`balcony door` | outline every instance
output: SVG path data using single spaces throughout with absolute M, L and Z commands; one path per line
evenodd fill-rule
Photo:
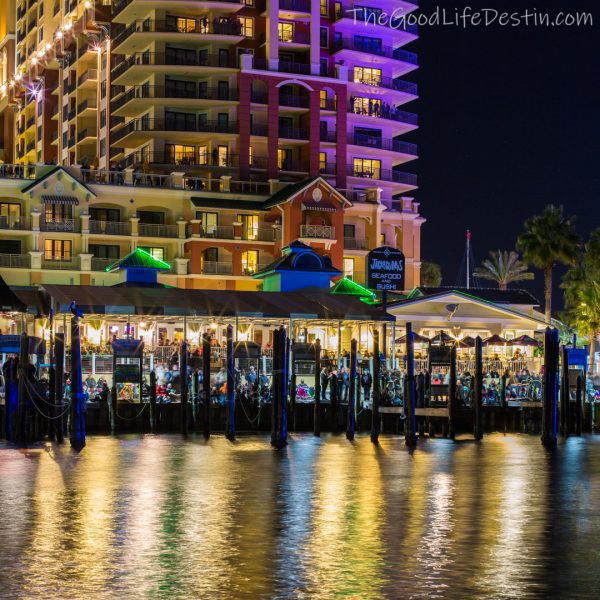
M 242 239 L 247 240 L 257 240 L 259 233 L 259 219 L 258 215 L 238 215 L 238 219 L 242 224 Z

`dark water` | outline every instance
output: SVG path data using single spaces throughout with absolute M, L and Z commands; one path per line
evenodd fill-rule
M 399 438 L 382 438 L 379 448 L 362 436 L 353 445 L 341 437 L 295 436 L 285 452 L 272 451 L 266 437 L 244 438 L 232 445 L 222 438 L 182 442 L 178 436 L 106 438 L 89 438 L 87 448 L 78 456 L 67 447 L 47 446 L 28 451 L 0 449 L 0 598 L 596 598 L 600 598 L 600 437 L 571 438 L 552 456 L 543 450 L 537 437 L 489 435 L 482 443 L 425 440 L 411 456 Z

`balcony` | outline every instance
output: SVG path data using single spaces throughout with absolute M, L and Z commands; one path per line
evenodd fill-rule
M 29 269 L 31 266 L 31 258 L 29 254 L 0 254 L 0 268 L 24 268 Z
M 252 241 L 271 242 L 275 241 L 275 230 L 272 228 L 260 228 L 253 230 L 242 230 L 242 240 Z
M 307 140 L 309 139 L 309 134 L 308 130 L 304 128 L 288 127 L 283 127 L 279 126 L 279 138 L 284 139 Z
M 204 51 L 199 51 L 191 49 L 181 50 L 174 50 L 170 53 L 168 47 L 166 53 L 160 53 L 140 52 L 133 54 L 128 58 L 112 69 L 111 76 L 114 84 L 115 80 L 134 66 L 161 66 L 184 67 L 192 66 L 222 68 L 237 68 L 237 61 L 231 57 L 218 54 L 210 54 Z M 175 71 L 169 70 L 171 74 L 178 72 L 177 68 Z M 188 72 L 187 68 L 182 71 Z
M 371 118 L 379 118 L 407 124 L 413 126 L 418 126 L 418 117 L 416 114 L 405 111 L 394 109 L 388 104 L 384 103 L 381 104 L 375 103 L 367 107 L 359 106 L 351 102 L 348 106 L 348 113 Z
M 50 257 L 42 257 L 42 268 L 50 270 L 80 270 L 80 262 L 79 257 L 64 257 L 60 256 L 54 257 L 48 256 Z
M 219 275 L 232 275 L 232 262 L 203 261 L 202 266 L 202 274 Z
M 364 239 L 348 238 L 344 238 L 344 248 L 350 250 L 367 250 L 368 248 L 367 241 Z
M 177 225 L 153 224 L 143 223 L 139 222 L 138 225 L 138 230 L 139 236 L 148 237 L 173 238 L 179 237 L 179 229 Z
M 231 134 L 237 134 L 239 130 L 237 122 L 209 121 L 193 120 L 189 119 L 185 121 L 141 118 L 132 120 L 122 127 L 112 133 L 111 142 L 115 143 L 129 135 L 139 132 L 185 132 L 190 134 L 189 139 L 195 141 L 200 141 L 192 133 L 208 133 Z M 149 136 L 133 136 L 143 139 Z M 180 136 L 182 142 L 185 136 Z
M 129 236 L 131 233 L 131 222 L 119 222 L 105 221 L 89 220 L 89 234 L 108 235 L 114 235 Z
M 29 179 L 37 179 L 37 167 L 33 165 L 12 164 L 2 163 L 0 166 L 0 178 Z M 21 151 L 21 157 L 23 154 Z
M 384 169 L 380 169 L 376 168 L 371 170 L 351 165 L 347 165 L 347 175 L 360 178 L 385 181 L 402 184 L 412 187 L 417 187 L 417 175 L 396 170 Z
M 98 69 L 88 69 L 78 78 L 78 86 L 83 87 L 88 81 L 92 84 L 96 84 L 98 77 Z
M 226 239 L 230 240 L 234 239 L 234 230 L 233 226 L 216 226 L 209 229 L 200 231 L 200 238 L 219 239 Z
M 40 223 L 40 227 L 42 231 L 53 232 L 79 232 L 78 220 L 68 218 L 66 219 L 54 220 L 50 220 L 42 219 Z
M 300 30 L 295 27 L 290 31 L 280 31 L 278 35 L 278 39 L 279 43 L 283 44 L 298 45 L 310 45 L 310 36 L 309 31 L 304 30 Z
M 349 72 L 349 82 L 378 88 L 384 88 L 405 93 L 416 97 L 418 94 L 418 88 L 417 84 L 396 78 L 386 77 L 382 76 L 362 75 L 353 72 Z
M 416 54 L 399 48 L 395 48 L 371 41 L 349 38 L 339 38 L 334 40 L 332 47 L 332 52 L 338 52 L 342 50 L 349 50 L 402 61 L 414 66 L 418 66 L 418 58 Z
M 96 99 L 91 100 L 89 99 L 84 99 L 77 107 L 77 114 L 80 116 L 84 116 L 81 114 L 88 110 L 93 111 L 97 109 Z
M 300 227 L 300 238 L 321 239 L 326 239 L 328 240 L 335 239 L 335 227 L 327 225 L 309 225 L 302 224 Z
M 91 271 L 97 271 L 106 272 L 106 269 L 116 262 L 119 259 L 102 258 L 92 257 L 91 262 Z
M 113 17 L 114 17 L 120 13 L 131 4 L 133 0 L 118 0 L 114 2 L 113 1 L 111 13 Z M 229 4 L 241 4 L 241 0 L 212 0 L 214 1 L 223 2 Z
M 111 102 L 111 111 L 115 113 L 119 109 L 133 100 L 160 99 L 169 100 L 173 99 L 188 100 L 191 102 L 169 103 L 169 108 L 188 106 L 198 107 L 201 103 L 193 102 L 199 100 L 206 100 L 222 102 L 236 102 L 239 98 L 238 89 L 224 89 L 216 87 L 201 87 L 194 82 L 180 82 L 186 84 L 185 89 L 172 86 L 157 86 L 137 85 L 131 88 Z M 135 115 L 141 111 L 156 105 L 156 102 L 135 102 Z
M 348 144 L 359 145 L 357 146 L 387 150 L 394 152 L 417 156 L 417 146 L 416 144 L 394 139 L 384 139 L 379 136 L 375 136 L 359 134 L 356 134 L 348 139 Z
M 173 35 L 191 41 L 190 36 L 197 36 L 201 40 L 204 36 L 207 41 L 219 41 L 223 37 L 230 38 L 233 43 L 241 42 L 244 38 L 240 22 L 236 20 L 232 22 L 210 22 L 208 18 L 195 20 L 193 27 L 178 27 L 177 23 L 169 21 L 143 20 L 135 21 L 115 35 L 112 48 L 116 49 L 120 46 L 134 34 L 160 34 L 152 36 L 143 35 L 149 41 L 168 41 Z
M 279 0 L 279 10 L 284 11 L 290 13 L 303 13 L 310 14 L 311 10 L 310 4 L 310 0 Z
M 2 215 L 0 218 L 0 229 L 5 230 L 30 230 L 29 218 L 26 216 L 14 216 Z

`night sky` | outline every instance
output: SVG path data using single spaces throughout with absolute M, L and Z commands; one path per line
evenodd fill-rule
M 444 285 L 455 285 L 464 250 L 464 230 L 472 229 L 475 257 L 478 263 L 493 249 L 513 249 L 525 218 L 542 210 L 546 203 L 564 204 L 567 211 L 578 216 L 578 232 L 584 236 L 600 224 L 598 201 L 600 194 L 600 6 L 596 0 L 541 0 L 537 2 L 506 0 L 439 0 L 421 0 L 421 10 L 429 14 L 438 4 L 448 10 L 469 5 L 475 9 L 486 7 L 502 10 L 539 9 L 555 14 L 558 10 L 592 12 L 593 27 L 551 28 L 517 27 L 420 27 L 420 39 L 406 48 L 419 53 L 420 69 L 407 77 L 418 82 L 420 99 L 405 107 L 419 114 L 420 127 L 409 139 L 419 142 L 419 160 L 406 166 L 419 174 L 419 189 L 415 195 L 427 220 L 422 231 L 422 257 L 441 264 Z M 543 300 L 542 275 L 536 271 L 536 281 L 522 283 Z

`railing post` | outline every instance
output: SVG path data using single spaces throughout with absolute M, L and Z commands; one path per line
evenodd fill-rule
M 228 324 L 227 329 L 227 399 L 226 422 L 226 436 L 228 440 L 233 441 L 235 440 L 235 388 L 233 342 L 233 326 Z
M 273 332 L 272 365 L 271 405 L 271 445 L 275 447 L 277 443 L 277 431 L 279 416 L 279 395 L 280 387 L 279 382 L 281 366 L 280 361 L 280 333 L 278 328 L 275 328 Z
M 560 434 L 567 438 L 570 434 L 570 409 L 569 386 L 569 370 L 568 349 L 563 345 L 562 352 L 561 374 L 560 397 Z
M 16 429 L 16 441 L 18 445 L 25 447 L 29 441 L 28 436 L 28 405 L 27 398 L 29 395 L 26 390 L 27 380 L 27 374 L 29 358 L 29 337 L 24 330 L 20 337 L 19 361 L 17 373 L 18 377 L 18 402 L 17 409 L 18 423 Z
M 552 330 L 548 327 L 545 333 L 544 356 L 544 394 L 543 415 L 542 422 L 543 428 L 541 440 L 544 446 L 548 449 L 552 449 L 556 447 L 557 441 L 556 437 L 557 433 L 557 380 L 558 358 L 558 330 Z
M 575 435 L 580 436 L 582 432 L 583 403 L 583 384 L 582 377 L 580 374 L 577 378 L 576 387 L 576 400 L 575 429 Z
M 56 333 L 54 337 L 55 376 L 55 390 L 54 394 L 55 404 L 55 429 L 56 441 L 59 443 L 64 443 L 63 417 L 57 415 L 62 415 L 63 411 L 64 389 L 64 334 Z
M 348 440 L 354 440 L 356 423 L 355 404 L 356 385 L 357 365 L 357 343 L 356 339 L 351 339 L 350 359 L 350 363 L 349 367 L 350 371 L 349 378 L 349 388 L 347 414 L 347 423 L 346 436 Z
M 294 344 L 291 340 L 290 349 L 290 366 L 291 370 L 290 383 L 290 405 L 292 416 L 292 431 L 295 431 L 296 423 L 296 395 L 297 391 L 295 366 L 294 349 Z
M 406 379 L 404 404 L 405 422 L 405 444 L 411 448 L 415 447 L 417 442 L 416 433 L 415 393 L 414 356 L 414 337 L 411 323 L 406 323 L 406 355 L 407 359 L 406 366 Z

